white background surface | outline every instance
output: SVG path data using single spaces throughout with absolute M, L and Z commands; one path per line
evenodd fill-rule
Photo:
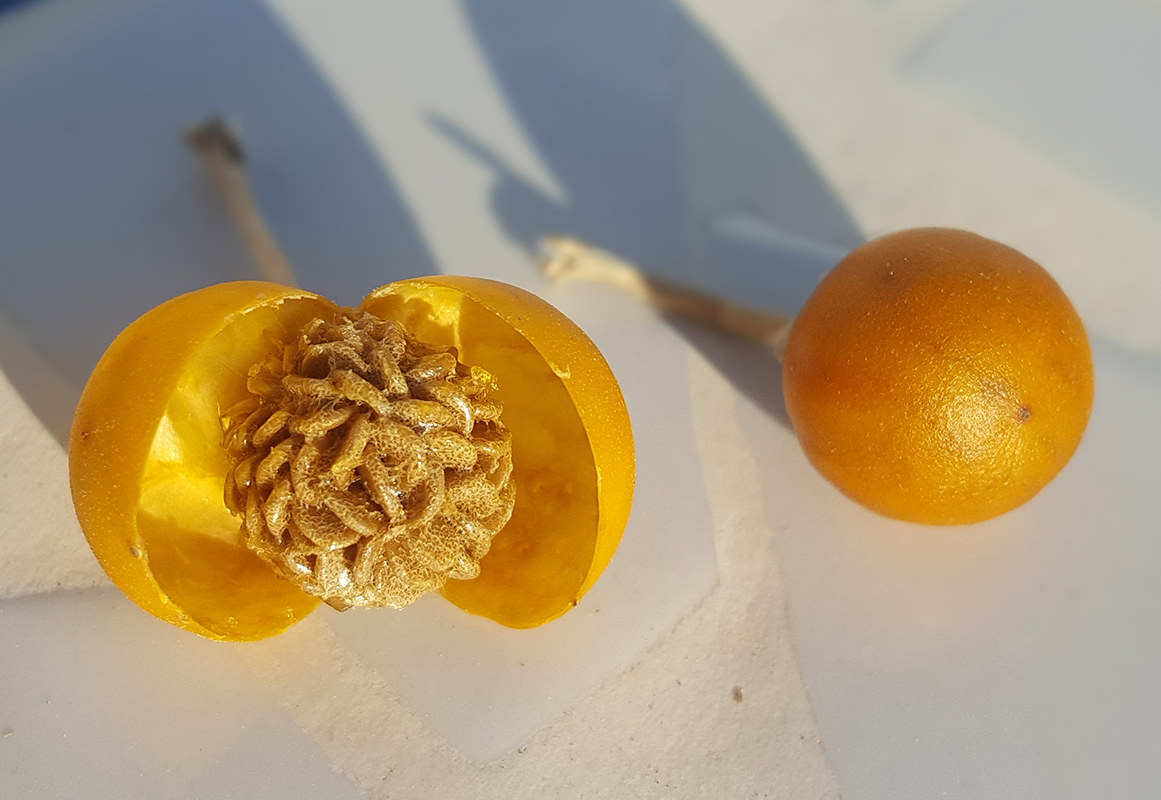
M 69 0 L 46 0 L 0 18 L 0 388 L 0 543 L 0 797 L 513 797 L 1141 797 L 1160 786 L 1161 551 L 1153 496 L 1161 468 L 1161 240 L 1155 140 L 1161 121 L 1161 6 L 1126 0 L 588 2 L 546 7 L 520 2 L 347 2 L 341 14 L 318 3 L 109 2 L 78 16 Z M 135 314 L 182 289 L 248 274 L 247 259 L 175 132 L 211 111 L 236 118 L 251 145 L 256 192 L 306 285 L 347 303 L 391 277 L 436 271 L 494 276 L 541 291 L 590 331 L 622 378 L 638 434 L 640 487 L 625 545 L 587 603 L 528 643 L 454 616 L 436 601 L 383 625 L 317 615 L 279 639 L 247 647 L 217 646 L 154 622 L 103 585 L 70 515 L 59 439 L 82 379 L 109 339 Z M 849 504 L 808 469 L 783 421 L 775 363 L 763 354 L 687 327 L 672 329 L 626 300 L 595 288 L 548 289 L 534 276 L 531 253 L 540 234 L 563 231 L 587 238 L 668 276 L 781 310 L 793 310 L 836 254 L 881 231 L 924 223 L 963 226 L 1017 246 L 1046 265 L 1071 295 L 1096 341 L 1097 399 L 1090 431 L 1072 466 L 1033 503 L 986 525 L 939 531 L 879 519 Z M 540 682 L 511 674 L 528 651 Z M 392 630 L 408 637 L 412 650 L 391 648 Z

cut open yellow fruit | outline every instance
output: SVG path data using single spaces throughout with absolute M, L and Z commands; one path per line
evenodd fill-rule
M 222 413 L 247 398 L 249 370 L 302 331 L 312 319 L 335 319 L 344 311 L 318 295 L 268 282 L 224 283 L 178 297 L 144 314 L 116 339 L 96 367 L 77 407 L 70 442 L 70 479 L 78 520 L 97 558 L 114 583 L 139 606 L 167 622 L 216 640 L 254 640 L 277 634 L 307 615 L 320 601 L 283 578 L 247 547 L 238 517 L 227 509 L 222 493 L 231 465 L 223 442 Z M 516 503 L 510 520 L 495 537 L 475 579 L 447 581 L 442 593 L 460 608 L 515 628 L 533 627 L 562 615 L 589 589 L 611 559 L 628 518 L 633 489 L 634 455 L 628 415 L 615 379 L 594 344 L 574 324 L 541 299 L 514 287 L 481 279 L 440 276 L 392 283 L 370 294 L 356 311 L 399 322 L 424 344 L 455 347 L 461 362 L 479 367 L 494 376 L 505 425 L 511 431 Z

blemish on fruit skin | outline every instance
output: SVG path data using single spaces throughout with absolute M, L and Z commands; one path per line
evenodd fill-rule
M 1021 405 L 1016 413 L 1017 422 L 1022 425 L 1028 422 L 1031 416 L 1031 411 L 1027 406 Z

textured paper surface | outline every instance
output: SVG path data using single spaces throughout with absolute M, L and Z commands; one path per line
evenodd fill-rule
M 267 683 L 276 700 L 326 753 L 334 766 L 372 799 L 398 796 L 508 798 L 534 794 L 557 797 L 735 797 L 740 787 L 754 787 L 761 797 L 838 799 L 841 795 L 830 772 L 790 641 L 782 577 L 771 546 L 771 529 L 764 510 L 756 465 L 737 421 L 732 388 L 701 359 L 692 355 L 690 386 L 701 456 L 714 517 L 720 579 L 711 595 L 631 667 L 609 679 L 573 707 L 563 718 L 532 735 L 518 750 L 486 765 L 462 758 L 433 735 L 420 718 L 386 689 L 381 677 L 330 631 L 321 616 L 313 617 L 284 636 L 245 650 L 243 660 Z M 407 742 L 407 759 L 398 759 L 402 742 Z
M 0 696 L 5 735 L 0 765 L 19 794 L 65 796 L 79 792 L 197 798 L 230 783 L 289 798 L 355 793 L 441 797 L 478 787 L 485 796 L 613 792 L 626 781 L 650 797 L 743 783 L 799 796 L 801 787 L 832 788 L 785 630 L 777 571 L 768 552 L 760 563 L 731 554 L 735 571 L 764 565 L 767 575 L 719 576 L 716 562 L 723 538 L 736 533 L 711 506 L 699 447 L 707 439 L 687 383 L 689 348 L 668 326 L 628 297 L 584 287 L 555 290 L 535 276 L 530 257 L 492 219 L 487 183 L 431 133 L 427 109 L 400 104 L 371 131 L 374 151 L 356 145 L 356 129 L 273 20 L 255 3 L 144 2 L 1 85 L 0 171 L 9 176 L 0 223 L 11 260 L 38 268 L 4 275 L 5 359 L 6 447 L 19 469 L 5 475 L 5 502 L 28 531 L 11 528 L 13 566 L 0 615 L 0 637 L 19 645 L 0 662 L 17 693 Z M 543 630 L 514 633 L 457 613 L 436 597 L 379 625 L 374 614 L 339 618 L 325 609 L 286 639 L 235 648 L 202 642 L 143 615 L 106 585 L 70 516 L 62 446 L 71 409 L 88 369 L 117 329 L 158 299 L 211 280 L 245 277 L 250 266 L 179 134 L 209 108 L 230 115 L 249 138 L 256 189 L 307 284 L 350 303 L 376 281 L 435 269 L 428 242 L 445 268 L 513 280 L 545 294 L 587 329 L 619 375 L 633 416 L 641 474 L 627 539 L 605 575 L 576 611 Z M 473 124 L 496 113 L 471 92 L 412 81 L 415 102 L 438 100 Z M 412 12 L 411 30 L 463 34 L 453 6 L 445 3 Z M 403 184 L 427 230 L 418 231 L 377 159 L 403 151 Z M 729 388 L 718 381 L 710 420 L 732 420 Z M 810 269 L 833 250 L 798 236 Z M 635 173 L 616 177 L 637 193 L 657 191 Z M 515 136 L 499 146 L 534 173 Z M 728 607 L 756 590 L 759 607 L 736 615 Z M 448 181 L 435 193 L 415 185 L 442 173 Z M 757 541 L 765 535 L 757 521 L 735 531 Z M 465 36 L 447 52 L 471 62 Z M 98 89 L 99 103 L 73 76 L 80 73 Z M 619 220 L 597 205 L 591 212 L 613 227 Z M 285 131 L 284 120 L 298 117 L 310 123 Z M 202 54 L 212 48 L 218 57 L 199 68 Z M 148 107 L 146 116 L 108 110 Z M 722 493 L 729 466 L 714 474 Z M 730 766 L 707 781 L 707 766 Z M 660 170 L 682 169 L 680 158 Z
M 68 512 L 60 434 L 70 400 L 27 357 L 27 331 L 44 329 L 31 302 L 8 310 L 0 357 L 21 369 L 0 386 L 0 476 L 10 577 L 0 587 L 1 670 L 0 727 L 0 771 L 29 796 L 185 797 L 277 794 L 281 797 L 622 796 L 917 797 L 1094 796 L 1116 775 L 1126 796 L 1155 787 L 1157 585 L 1147 544 L 1157 472 L 1155 412 L 1137 401 L 1155 395 L 1156 363 L 1101 343 L 1098 436 L 1078 475 L 1101 486 L 1063 483 L 1040 505 L 974 535 L 934 539 L 863 515 L 807 470 L 778 412 L 776 372 L 756 354 L 679 327 L 695 349 L 689 384 L 719 571 L 717 587 L 631 665 L 607 675 L 512 750 L 494 760 L 465 757 L 321 616 L 267 644 L 223 649 L 146 620 L 111 589 L 41 591 L 102 584 Z M 1020 24 L 1049 8 L 1040 1 L 879 0 L 565 4 L 571 29 L 540 42 L 577 84 L 616 89 L 573 93 L 557 119 L 535 105 L 535 70 L 519 68 L 536 44 L 505 29 L 525 16 L 518 3 L 350 2 L 342 16 L 313 2 L 270 0 L 289 34 L 263 39 L 265 59 L 231 62 L 255 87 L 276 71 L 286 79 L 244 123 L 258 136 L 259 192 L 291 254 L 313 284 L 350 303 L 370 276 L 444 269 L 527 281 L 528 249 L 544 227 L 593 238 L 665 274 L 763 304 L 799 302 L 827 261 L 866 235 L 916 224 L 968 227 L 1022 248 L 1052 270 L 1097 336 L 1161 356 L 1161 220 L 1125 187 L 1132 163 L 1111 175 L 1077 162 L 1077 151 L 1045 151 L 1039 128 L 1012 124 L 1011 109 L 972 101 L 988 66 L 989 29 L 1017 60 L 1016 89 L 1054 80 Z M 148 286 L 122 280 L 124 312 L 179 288 L 246 269 L 245 258 L 194 169 L 169 176 L 175 205 L 150 212 L 169 218 L 181 246 L 137 233 L 136 222 L 90 204 L 96 193 L 38 182 L 22 152 L 5 174 L 71 203 L 69 218 L 99 219 L 104 242 L 128 241 L 175 272 Z M 1072 41 L 1142 14 L 1133 43 L 1156 29 L 1156 2 L 1069 0 Z M 77 285 L 118 267 L 114 248 L 70 249 L 52 218 L 40 218 L 54 254 L 87 261 Z M 586 152 L 602 152 L 609 118 L 659 136 L 625 143 L 623 162 L 586 161 Z M 91 130 L 62 115 L 43 141 L 57 147 Z M 1147 57 L 1141 70 L 1106 69 L 1094 78 L 1139 76 L 1146 94 L 1160 81 Z M 609 327 L 593 331 L 602 345 L 635 310 L 611 300 Z M 314 125 L 275 125 L 292 100 L 307 105 Z M 562 149 L 553 121 L 584 132 L 588 148 Z M 279 169 L 321 147 L 331 156 L 309 171 Z M 594 300 L 585 290 L 551 296 L 570 311 Z M 641 69 L 617 87 L 618 70 L 667 57 L 667 69 Z M 160 144 L 138 153 L 152 171 L 169 158 Z M 179 123 L 156 112 L 138 120 L 158 133 Z M 80 97 L 100 97 L 65 70 L 58 77 Z M 136 172 L 103 176 L 132 197 Z M 265 20 L 258 5 L 239 3 L 235 21 Z M 688 155 L 690 170 L 677 181 L 665 158 Z M 1103 117 L 1114 141 L 1133 113 Z M 645 101 L 680 97 L 672 118 Z M 1092 113 L 1064 86 L 1069 113 Z M 686 97 L 673 92 L 672 75 L 695 84 Z M 622 13 L 621 24 L 603 30 L 596 17 Z M 300 70 L 299 47 L 323 77 Z M 761 192 L 772 180 L 792 203 Z M 1039 658 L 1060 656 L 1048 678 Z M 628 178 L 648 174 L 652 195 Z M 222 48 L 246 41 L 231 28 Z M 204 104 L 239 94 L 194 95 Z M 7 258 L 23 240 L 7 236 Z M 1048 528 L 1019 530 L 1032 517 Z M 84 320 L 82 303 L 64 317 Z M 190 41 L 213 30 L 189 27 Z
M 63 447 L 43 426 L 11 384 L 4 372 L 0 370 L 0 600 L 26 594 L 109 585 L 81 534 L 69 500 L 66 456 Z M 0 317 L 0 347 L 4 347 L 10 359 L 21 358 L 34 365 L 37 355 Z M 44 374 L 45 396 L 68 398 L 70 393 Z

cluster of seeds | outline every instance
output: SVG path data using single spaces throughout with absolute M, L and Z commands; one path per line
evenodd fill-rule
M 243 518 L 243 535 L 249 547 L 287 579 L 336 608 L 404 606 L 452 578 L 474 578 L 495 534 L 508 522 L 514 504 L 510 434 L 500 421 L 501 405 L 489 396 L 496 384 L 485 370 L 460 364 L 454 350 L 419 343 L 400 324 L 365 313 L 357 317 L 343 315 L 336 321 L 313 320 L 298 337 L 249 371 L 248 386 L 252 396 L 223 413 L 224 442 L 232 464 L 225 483 L 226 507 Z

